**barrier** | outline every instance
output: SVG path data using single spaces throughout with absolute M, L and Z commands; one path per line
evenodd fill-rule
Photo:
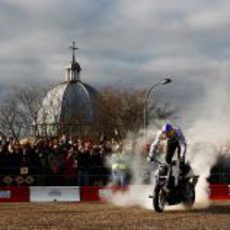
M 127 187 L 106 187 L 88 186 L 86 187 L 81 187 L 80 192 L 81 190 L 81 200 L 82 202 L 93 201 L 104 201 L 109 200 L 112 195 L 117 191 L 125 191 L 129 188 Z M 213 184 L 211 185 L 210 186 L 210 199 L 213 200 L 230 200 L 230 185 L 226 184 L 225 185 L 221 184 Z
M 29 202 L 30 198 L 30 196 L 29 187 L 15 187 L 9 186 L 11 187 L 0 187 L 0 202 Z
M 98 192 L 100 187 L 95 186 L 89 187 L 91 186 L 83 186 L 85 187 L 81 187 L 80 192 L 80 200 L 83 201 L 100 201 L 99 193 Z
M 115 186 L 111 187 L 99 186 L 84 186 L 86 187 L 81 187 L 80 192 L 81 190 L 80 194 L 81 198 L 81 202 L 96 201 L 104 201 L 109 200 L 112 195 L 117 191 L 125 191 L 129 188 L 127 187 L 119 187 Z
M 0 187 L 0 202 L 40 202 L 61 201 L 80 202 L 100 201 L 104 201 L 109 200 L 112 195 L 117 191 L 126 191 L 129 187 L 115 187 L 93 186 L 88 186 L 80 187 L 76 186 L 70 187 L 23 187 L 9 186 Z M 230 185 L 218 184 L 210 184 L 210 199 L 215 200 L 230 200 Z
M 79 202 L 80 200 L 80 188 L 78 187 L 30 187 L 30 201 L 33 202 L 41 202 L 58 201 Z
M 226 184 L 211 184 L 210 187 L 210 199 L 215 200 L 227 200 L 229 199 L 230 201 L 230 185 Z

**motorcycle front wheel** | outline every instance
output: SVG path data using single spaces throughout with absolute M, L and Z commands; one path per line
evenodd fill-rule
M 155 210 L 155 211 L 159 212 L 163 212 L 165 208 L 166 202 L 166 194 L 164 190 L 163 191 L 163 186 L 159 184 L 157 184 L 154 190 L 153 201 L 153 206 Z

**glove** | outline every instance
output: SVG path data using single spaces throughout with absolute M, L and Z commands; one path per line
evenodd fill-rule
M 154 161 L 154 158 L 149 156 L 147 158 L 148 163 L 149 161 L 150 163 Z

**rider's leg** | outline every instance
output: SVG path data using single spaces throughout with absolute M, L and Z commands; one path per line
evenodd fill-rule
M 166 157 L 166 162 L 169 164 L 173 163 L 172 162 L 173 157 L 176 151 L 179 147 L 179 145 L 178 141 L 174 140 L 168 140 L 167 143 L 167 148 L 166 155 L 165 159 Z
M 166 162 L 170 165 L 169 170 L 170 171 L 169 178 L 169 187 L 174 187 L 175 185 L 175 179 L 177 178 L 172 177 L 172 160 L 174 155 L 176 151 L 177 149 L 178 151 L 179 145 L 179 144 L 177 140 L 173 139 L 169 140 L 167 142 Z

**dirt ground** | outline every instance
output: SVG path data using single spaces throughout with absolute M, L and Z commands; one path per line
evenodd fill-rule
M 201 210 L 184 211 L 166 211 L 163 213 L 157 213 L 152 210 L 147 210 L 137 207 L 117 207 L 110 204 L 100 203 L 0 203 L 0 229 L 59 229 L 63 230 L 68 229 L 117 229 L 121 230 L 132 229 L 150 229 L 157 230 L 161 229 L 166 230 L 170 229 L 203 230 L 230 230 L 230 202 L 219 202 L 217 203 L 213 203 L 209 208 Z

